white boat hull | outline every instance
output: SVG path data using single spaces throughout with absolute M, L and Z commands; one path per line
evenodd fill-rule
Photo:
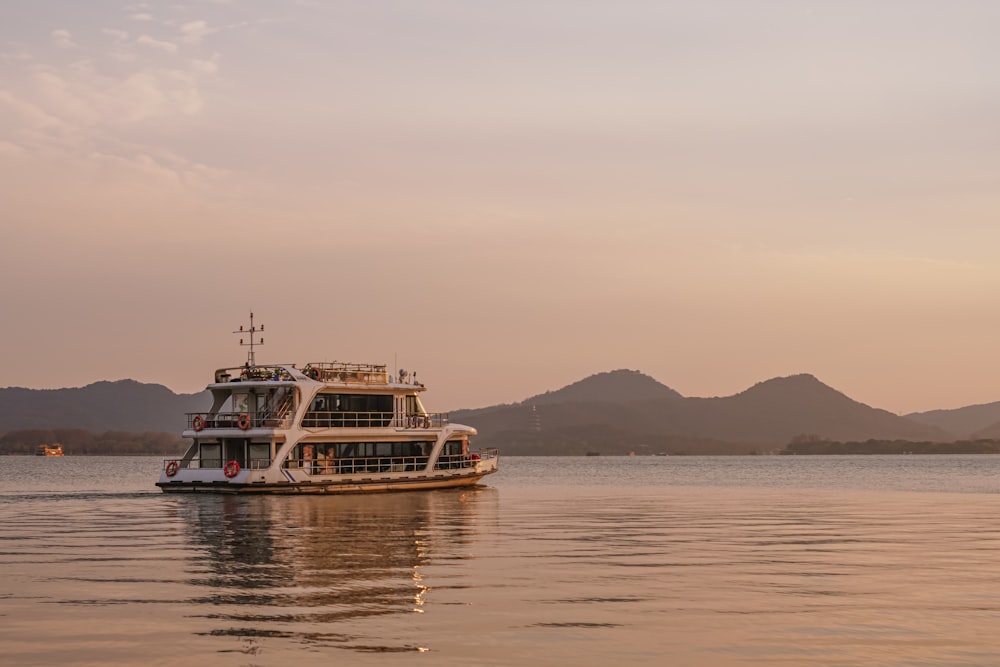
M 209 481 L 168 479 L 157 482 L 157 486 L 168 493 L 291 494 L 323 493 L 328 494 L 355 494 L 437 489 L 474 486 L 486 475 L 496 471 L 495 466 L 486 471 L 472 471 L 460 473 L 423 475 L 393 478 L 327 479 L 321 477 L 305 481 L 257 482 L 246 480 L 213 480 Z
M 291 364 L 256 366 L 250 359 L 245 367 L 218 369 L 209 387 L 213 404 L 207 411 L 187 414 L 188 427 L 182 434 L 193 442 L 181 458 L 166 460 L 156 486 L 167 493 L 294 494 L 308 493 L 357 494 L 473 486 L 498 469 L 499 452 L 495 449 L 476 450 L 469 446 L 476 429 L 450 422 L 446 413 L 428 413 L 418 398 L 425 387 L 401 369 L 399 382 L 389 376 L 382 365 L 329 362 L 309 364 L 302 370 Z
M 474 475 L 459 478 L 420 480 L 407 480 L 371 483 L 352 483 L 348 482 L 332 483 L 289 483 L 283 484 L 193 483 L 177 482 L 157 484 L 165 493 L 200 493 L 263 494 L 357 494 L 439 489 L 472 486 L 478 484 L 483 475 Z

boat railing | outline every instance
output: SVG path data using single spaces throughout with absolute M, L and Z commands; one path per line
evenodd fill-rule
M 227 462 L 220 459 L 201 459 L 195 458 L 187 461 L 180 459 L 164 459 L 162 468 L 166 469 L 168 465 L 172 463 L 176 464 L 179 469 L 222 469 Z M 261 470 L 270 467 L 272 460 L 268 457 L 263 457 L 259 458 L 253 458 L 243 461 L 238 461 L 241 467 L 256 470 Z
M 398 472 L 424 470 L 430 457 L 424 456 L 398 456 L 394 457 L 384 456 L 382 457 L 354 457 L 331 460 L 294 459 L 288 461 L 285 467 L 292 469 L 303 469 L 307 474 L 314 475 L 345 474 L 387 472 Z
M 291 421 L 291 413 L 281 416 L 271 411 L 251 412 L 186 413 L 188 428 L 198 431 L 205 429 L 234 429 L 247 430 L 251 428 L 289 428 Z
M 449 413 L 443 412 L 441 413 L 411 413 L 403 415 L 399 415 L 398 422 L 398 426 L 413 429 L 441 428 L 450 423 Z
M 284 464 L 286 468 L 303 470 L 310 475 L 322 475 L 419 471 L 425 468 L 429 460 L 429 456 L 405 456 L 403 457 L 353 457 L 333 460 L 291 459 Z M 475 454 L 464 456 L 441 456 L 433 469 L 457 469 L 474 467 L 479 460 Z
M 449 413 L 396 414 L 391 412 L 354 412 L 332 411 L 309 411 L 302 417 L 302 427 L 307 429 L 316 428 L 383 428 L 388 427 L 418 429 L 441 428 L 449 423 Z
M 342 362 L 310 362 L 303 369 L 304 375 L 321 382 L 335 382 L 359 384 L 377 384 L 381 385 L 388 384 L 388 374 L 384 365 Z
M 389 427 L 393 422 L 393 412 L 357 412 L 335 411 L 309 411 L 302 417 L 302 428 L 380 428 Z
M 214 379 L 216 383 L 263 381 L 293 381 L 294 379 L 283 365 L 263 365 L 261 366 L 248 366 L 217 369 Z
M 470 452 L 469 454 L 447 455 L 441 455 L 435 465 L 435 469 L 457 469 L 473 467 L 480 461 L 499 457 L 499 450 L 494 448 Z

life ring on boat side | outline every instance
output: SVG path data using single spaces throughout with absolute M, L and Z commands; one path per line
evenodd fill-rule
M 229 460 L 226 464 L 223 470 L 224 474 L 227 478 L 232 478 L 236 476 L 240 471 L 240 467 L 239 463 L 235 460 Z
M 200 431 L 204 429 L 205 425 L 205 419 L 200 415 L 195 415 L 192 420 L 192 428 L 196 431 Z
M 238 427 L 242 430 L 248 430 L 251 425 L 251 421 L 250 417 L 248 413 L 240 413 L 238 420 Z
M 424 415 L 422 423 L 423 428 L 430 428 L 431 426 L 431 420 L 429 415 Z
M 478 462 L 481 458 L 479 454 L 474 453 L 469 456 L 470 461 L 477 462 Z
M 165 474 L 169 477 L 173 477 L 178 471 L 179 467 L 179 463 L 175 460 L 171 460 L 166 464 L 165 469 Z

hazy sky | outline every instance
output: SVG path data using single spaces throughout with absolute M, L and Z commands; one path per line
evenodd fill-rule
M 427 407 L 444 410 L 516 401 L 616 367 L 639 369 L 687 396 L 731 395 L 767 378 L 807 372 L 857 400 L 898 413 L 1000 401 L 1000 2 L 975 0 L 381 1 L 200 0 L 126 3 L 103 0 L 10 0 L 0 5 L 0 386 L 55 388 L 130 377 L 187 393 L 202 389 L 216 367 L 241 364 L 247 356 L 232 333 L 253 309 L 266 329 L 259 362 L 368 361 L 412 368 L 429 387 Z

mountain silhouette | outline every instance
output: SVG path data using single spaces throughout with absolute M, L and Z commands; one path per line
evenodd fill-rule
M 952 436 L 936 426 L 918 423 L 853 400 L 808 374 L 769 379 L 733 396 L 712 398 L 688 398 L 634 370 L 597 374 L 567 387 L 514 404 L 452 413 L 453 420 L 475 426 L 480 432 L 479 442 L 500 447 L 511 441 L 521 443 L 515 451 L 527 455 L 533 446 L 545 449 L 557 441 L 565 449 L 574 438 L 588 450 L 626 447 L 648 442 L 651 449 L 682 446 L 687 451 L 737 451 L 781 449 L 799 435 L 844 441 L 878 439 L 946 441 Z M 603 429 L 604 441 L 592 436 Z M 723 443 L 744 445 L 742 450 Z
M 640 371 L 621 369 L 595 374 L 557 390 L 536 395 L 518 403 L 451 412 L 452 421 L 472 425 L 479 430 L 478 444 L 501 447 L 508 454 L 582 454 L 590 452 L 625 453 L 637 449 L 643 453 L 742 453 L 780 450 L 800 435 L 835 441 L 898 440 L 943 442 L 955 439 L 943 426 L 903 417 L 857 402 L 808 374 L 769 379 L 730 397 L 688 398 Z M 16 388 L 0 389 L 0 432 L 24 429 L 78 428 L 98 432 L 114 430 L 179 434 L 185 425 L 184 413 L 207 410 L 211 403 L 209 392 L 178 395 L 161 385 L 122 380 L 113 382 L 97 382 L 82 388 L 43 390 Z M 981 415 L 982 430 L 1000 423 L 1000 417 L 991 421 L 988 412 Z M 942 425 L 953 425 L 953 421 L 939 420 Z
M 991 403 L 975 405 L 954 409 L 943 409 L 909 414 L 904 416 L 910 420 L 940 428 L 962 438 L 986 438 L 1000 436 L 1000 401 Z
M 854 400 L 806 373 L 767 380 L 731 397 L 715 399 L 701 399 L 700 411 L 703 416 L 712 418 L 715 425 L 706 424 L 703 432 L 723 439 L 746 438 L 767 442 L 786 441 L 799 434 L 814 434 L 827 439 L 845 441 L 874 439 L 949 440 L 949 434 L 936 427 L 916 423 L 884 410 L 874 408 Z
M 178 433 L 185 427 L 185 413 L 206 410 L 211 404 L 210 394 L 206 392 L 195 394 L 176 394 L 162 385 L 140 383 L 133 380 L 95 382 L 84 387 L 47 390 L 16 388 L 0 388 L 0 431 L 43 428 L 77 428 L 100 432 L 111 430 Z
M 593 375 L 557 390 L 527 398 L 522 404 L 539 405 L 574 402 L 600 402 L 621 404 L 644 400 L 661 399 L 683 399 L 682 395 L 645 374 L 635 370 L 620 369 Z

